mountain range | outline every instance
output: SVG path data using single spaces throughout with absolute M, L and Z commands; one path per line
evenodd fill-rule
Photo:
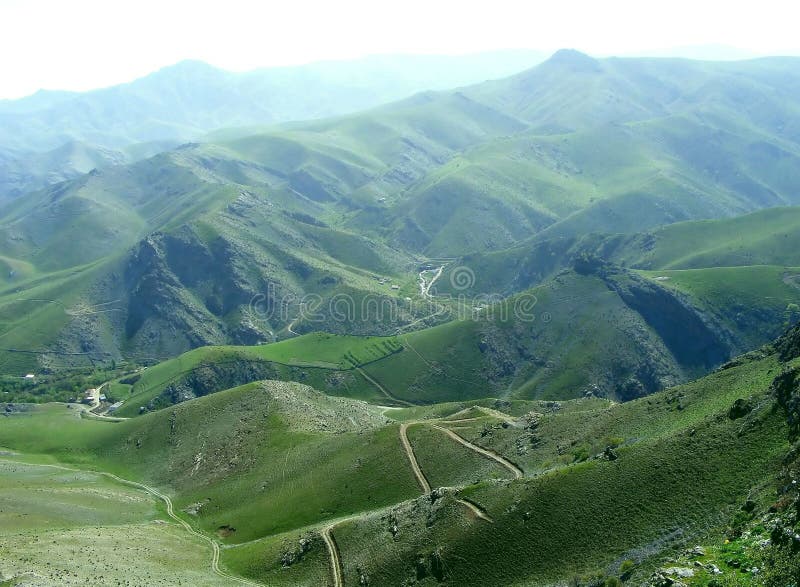
M 132 162 L 200 138 L 214 130 L 312 119 L 352 112 L 409 96 L 422 90 L 443 89 L 504 77 L 544 60 L 544 55 L 528 50 L 508 50 L 460 56 L 374 56 L 352 61 L 314 63 L 302 66 L 264 69 L 241 73 L 226 71 L 198 61 L 184 61 L 127 84 L 82 93 L 44 90 L 26 98 L 0 101 L 0 201 L 82 174 L 98 167 L 124 162 Z
M 108 167 L 15 199 L 0 210 L 2 275 L 0 293 L 4 370 L 51 368 L 90 361 L 165 359 L 201 345 L 263 343 L 315 329 L 342 334 L 392 335 L 446 322 L 461 314 L 454 301 L 420 296 L 418 272 L 425 267 L 445 266 L 434 291 L 453 298 L 452 271 L 465 264 L 472 273 L 469 294 L 535 297 L 549 321 L 515 323 L 522 346 L 511 348 L 487 321 L 458 322 L 439 327 L 461 341 L 466 328 L 491 364 L 478 381 L 535 397 L 575 396 L 594 386 L 615 397 L 637 396 L 700 375 L 732 356 L 774 338 L 792 317 L 797 298 L 794 275 L 800 263 L 791 245 L 798 201 L 797 59 L 785 58 L 719 63 L 656 59 L 597 59 L 565 49 L 538 66 L 508 78 L 450 91 L 422 93 L 396 103 L 321 121 L 291 123 L 255 133 L 246 129 L 219 132 L 210 142 L 191 143 L 132 164 Z M 397 308 L 391 320 L 375 315 L 338 319 L 331 303 L 344 294 L 359 304 L 372 298 Z M 687 262 L 675 247 L 688 238 L 700 239 L 712 250 Z M 313 323 L 303 320 L 301 299 L 318 295 L 321 311 Z M 575 328 L 584 329 L 598 345 L 573 349 L 567 340 Z M 722 282 L 736 271 L 739 285 L 724 293 Z M 262 299 L 270 316 L 260 315 L 252 301 Z M 568 366 L 553 382 L 551 365 Z M 717 241 L 702 240 L 712 225 Z M 690 223 L 714 217 L 719 224 Z M 687 267 L 695 274 L 667 272 Z M 685 350 L 689 338 L 699 351 Z
M 0 135 L 7 190 L 0 206 L 0 529 L 0 584 L 261 585 L 349 586 L 534 585 L 693 587 L 732 585 L 783 587 L 800 582 L 800 492 L 800 122 L 800 59 L 779 57 L 725 62 L 654 58 L 596 58 L 564 49 L 532 68 L 490 81 L 482 80 L 504 60 L 496 56 L 433 63 L 425 58 L 235 74 L 188 62 L 125 86 L 86 94 L 46 93 L 0 106 L 0 117 L 31 128 Z

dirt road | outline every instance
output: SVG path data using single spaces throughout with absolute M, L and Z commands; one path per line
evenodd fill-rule
M 334 538 L 332 532 L 336 524 L 334 524 L 324 528 L 321 532 L 322 537 L 328 550 L 333 581 L 333 587 L 343 587 L 343 575 L 339 550 Z
M 435 283 L 441 276 L 445 266 L 443 265 L 436 270 L 424 270 L 419 273 L 420 289 L 420 293 L 423 298 L 431 299 L 432 297 L 430 290 Z M 429 272 L 434 271 L 433 277 L 428 281 L 424 275 Z
M 523 471 L 517 466 L 495 452 L 480 447 L 468 441 L 451 430 L 435 424 L 432 424 L 433 427 L 444 432 L 454 440 L 466 447 L 486 457 L 496 461 L 511 472 L 518 479 L 524 476 Z
M 427 494 L 431 492 L 431 487 L 425 476 L 420 468 L 407 435 L 407 430 L 410 424 L 409 422 L 401 424 L 399 432 L 402 445 L 413 470 L 415 476 L 424 494 Z

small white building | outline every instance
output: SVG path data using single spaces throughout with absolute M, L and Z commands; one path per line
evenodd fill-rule
M 34 380 L 35 378 L 35 374 L 29 373 L 24 376 L 25 381 L 26 380 Z

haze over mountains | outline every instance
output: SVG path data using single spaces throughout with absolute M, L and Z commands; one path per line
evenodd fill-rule
M 405 97 L 422 90 L 443 89 L 503 77 L 538 63 L 546 56 L 533 51 L 511 50 L 460 56 L 375 56 L 353 61 L 315 63 L 303 66 L 264 69 L 243 73 L 229 72 L 198 61 L 185 61 L 126 84 L 84 93 L 43 90 L 19 100 L 0 100 L 0 200 L 68 178 L 103 165 L 135 160 L 201 137 L 212 130 L 241 126 L 266 125 L 295 120 L 304 120 L 347 113 Z

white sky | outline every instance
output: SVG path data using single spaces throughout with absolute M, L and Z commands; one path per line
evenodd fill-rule
M 628 54 L 682 46 L 720 44 L 744 49 L 756 54 L 797 54 L 800 47 L 797 31 L 800 5 L 790 0 L 728 1 L 712 0 L 549 0 L 545 2 L 498 0 L 326 0 L 213 0 L 0 0 L 0 98 L 20 97 L 40 88 L 82 90 L 128 81 L 183 59 L 199 59 L 227 69 L 241 70 L 330 59 L 344 59 L 379 53 L 434 53 L 455 54 L 507 48 L 526 48 L 550 51 L 570 46 L 595 55 Z

